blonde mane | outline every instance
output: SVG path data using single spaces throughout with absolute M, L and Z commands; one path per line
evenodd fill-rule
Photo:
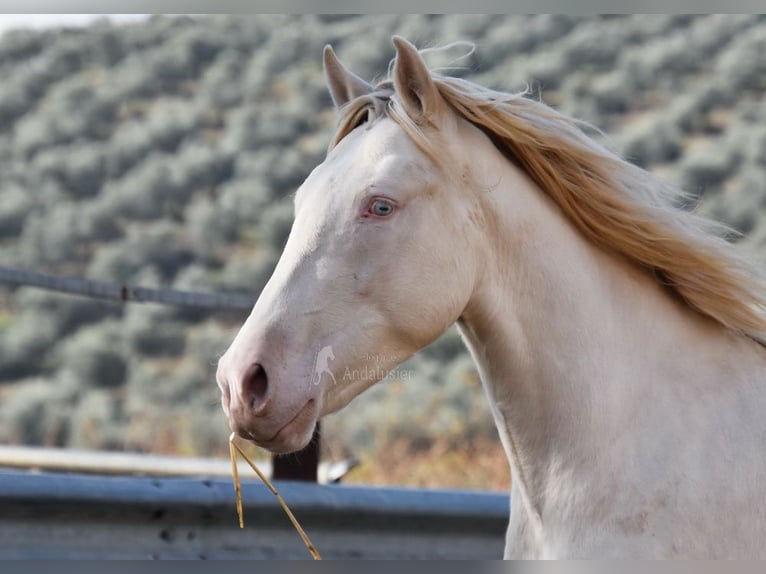
M 465 80 L 432 73 L 432 77 L 445 101 L 457 114 L 486 133 L 497 147 L 522 168 L 542 191 L 548 194 L 585 237 L 598 246 L 620 253 L 634 263 L 653 270 L 658 280 L 672 289 L 692 308 L 734 331 L 763 343 L 766 339 L 766 285 L 753 265 L 739 254 L 725 238 L 727 228 L 677 206 L 683 198 L 683 193 L 606 149 L 584 133 L 579 122 L 565 116 L 546 105 L 517 94 L 509 94 L 488 89 Z M 407 115 L 397 101 L 391 79 L 376 84 L 372 93 L 354 99 L 341 109 L 340 120 L 331 148 L 361 123 L 384 115 L 398 122 L 427 154 L 436 156 L 422 126 Z

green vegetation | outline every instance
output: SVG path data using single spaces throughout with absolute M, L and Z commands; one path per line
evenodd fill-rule
M 468 39 L 478 48 L 454 73 L 499 89 L 516 92 L 528 84 L 535 96 L 604 130 L 606 142 L 635 162 L 686 188 L 699 202 L 699 209 L 739 230 L 758 257 L 766 261 L 766 18 L 755 16 L 645 16 L 594 18 L 555 16 L 238 16 L 158 17 L 140 25 L 114 26 L 101 22 L 83 30 L 7 32 L 0 43 L 0 264 L 142 285 L 207 290 L 259 292 L 274 267 L 292 222 L 291 194 L 323 156 L 335 121 L 321 72 L 321 47 L 331 42 L 348 66 L 367 79 L 384 75 L 393 52 L 389 37 L 398 32 L 424 47 Z M 0 285 L 0 443 L 39 444 L 225 456 L 228 432 L 214 379 L 215 364 L 244 318 L 243 314 L 108 303 Z M 456 333 L 452 331 L 401 368 L 413 370 L 412 380 L 395 380 L 378 385 L 340 414 L 325 420 L 324 433 L 331 450 L 370 458 L 386 444 L 426 450 L 470 439 L 481 445 L 496 435 L 477 375 Z

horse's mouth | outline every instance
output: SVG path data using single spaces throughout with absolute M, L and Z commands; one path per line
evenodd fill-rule
M 310 440 L 316 421 L 316 402 L 313 398 L 308 400 L 304 406 L 285 424 L 272 436 L 267 439 L 261 439 L 248 432 L 244 438 L 251 440 L 257 445 L 274 453 L 285 453 L 297 451 L 304 447 L 306 442 Z M 310 428 L 308 428 L 308 423 L 310 423 Z

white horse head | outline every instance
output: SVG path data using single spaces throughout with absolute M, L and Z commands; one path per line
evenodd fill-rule
M 370 109 L 351 121 L 361 125 L 346 134 L 300 187 L 295 197 L 295 220 L 280 261 L 241 331 L 220 361 L 218 380 L 223 392 L 223 406 L 235 431 L 274 451 L 292 451 L 308 443 L 317 417 L 339 409 L 375 381 L 366 376 L 344 380 L 344 372 L 385 372 L 440 336 L 463 313 L 478 280 L 482 230 L 478 203 L 467 200 L 464 189 L 470 168 L 459 152 L 457 121 L 438 95 L 434 84 L 417 85 L 417 78 L 428 74 L 416 50 L 400 40 L 393 85 L 370 97 L 385 98 L 398 113 L 419 122 L 434 137 L 444 141 L 441 161 L 451 169 L 441 169 L 418 147 L 397 122 L 382 114 L 374 118 Z M 342 109 L 351 99 L 373 94 L 373 88 L 345 70 L 328 47 L 325 53 L 326 74 L 335 105 Z M 309 384 L 318 350 L 329 346 L 337 353 L 333 365 L 338 385 Z M 450 147 L 456 152 L 447 160 Z
M 766 391 L 763 381 L 766 289 L 751 267 L 703 220 L 674 206 L 674 190 L 590 140 L 576 122 L 535 101 L 431 73 L 414 46 L 397 37 L 392 78 L 372 87 L 343 67 L 329 48 L 325 50 L 325 74 L 341 120 L 329 152 L 296 193 L 294 225 L 279 263 L 244 326 L 220 361 L 217 377 L 232 430 L 275 452 L 294 451 L 308 443 L 318 417 L 341 408 L 393 367 L 435 339 L 456 321 L 478 365 L 511 467 L 513 506 L 506 547 L 507 556 L 764 556 L 766 533 L 763 484 L 766 479 Z M 336 358 L 318 366 L 334 375 L 312 383 L 320 350 L 330 347 Z M 348 372 L 379 373 L 380 377 L 345 377 Z M 733 463 L 747 466 L 742 476 L 731 475 Z

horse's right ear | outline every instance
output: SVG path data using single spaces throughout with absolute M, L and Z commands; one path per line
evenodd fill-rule
M 371 93 L 373 90 L 372 86 L 348 70 L 338 59 L 335 53 L 330 45 L 326 45 L 324 49 L 324 73 L 328 88 L 334 104 L 336 108 L 340 108 L 348 102 L 359 96 Z

